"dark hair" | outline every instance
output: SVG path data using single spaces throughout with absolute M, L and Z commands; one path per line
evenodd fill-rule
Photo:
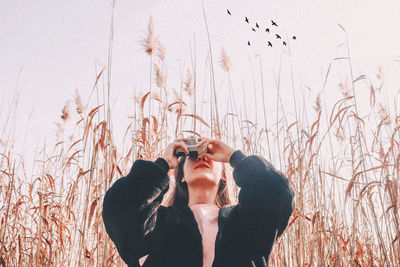
M 181 156 L 178 161 L 178 166 L 174 170 L 174 174 L 175 186 L 173 190 L 172 195 L 166 204 L 170 206 L 184 205 L 188 205 L 189 196 L 187 183 L 181 181 L 184 176 L 183 170 L 184 168 L 184 164 L 186 160 L 187 156 Z M 221 178 L 226 178 L 224 179 L 220 179 L 219 186 L 217 193 L 216 204 L 219 207 L 224 207 L 222 206 L 233 204 L 230 197 L 228 188 L 228 184 L 226 180 L 227 176 L 226 175 L 225 168 L 224 166 L 221 174 Z

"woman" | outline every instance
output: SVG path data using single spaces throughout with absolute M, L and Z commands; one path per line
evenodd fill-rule
M 178 139 L 168 145 L 162 157 L 154 161 L 136 160 L 127 176 L 117 180 L 105 195 L 103 205 L 103 218 L 107 233 L 114 242 L 122 259 L 130 266 L 139 266 L 139 258 L 148 255 L 143 266 L 160 267 L 166 266 L 177 267 L 226 267 L 267 266 L 269 254 L 276 239 L 283 233 L 293 209 L 293 192 L 286 177 L 260 156 L 246 156 L 239 150 L 235 150 L 219 140 L 210 140 L 206 138 L 199 138 L 199 144 L 206 147 L 197 159 L 182 155 L 179 161 L 174 152 L 180 146 L 188 156 L 188 151 L 184 143 L 187 139 Z M 228 163 L 234 168 L 233 175 L 236 184 L 240 187 L 238 205 L 228 205 L 229 201 L 223 169 L 223 162 Z M 161 202 L 169 187 L 168 169 L 175 169 L 176 187 L 171 206 L 162 206 Z

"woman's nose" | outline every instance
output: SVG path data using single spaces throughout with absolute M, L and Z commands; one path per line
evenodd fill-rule
M 208 158 L 205 156 L 198 156 L 198 160 L 201 160 L 208 161 Z

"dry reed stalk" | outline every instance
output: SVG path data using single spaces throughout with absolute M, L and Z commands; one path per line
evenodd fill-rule
M 243 136 L 242 129 L 240 125 L 240 120 L 241 122 L 237 108 L 235 97 L 233 91 L 232 83 L 231 78 L 230 71 L 232 67 L 229 57 L 226 53 L 224 49 L 222 49 L 221 64 L 222 67 L 227 74 L 228 78 L 229 100 L 231 107 L 232 113 L 233 111 L 233 106 L 234 108 L 235 114 L 233 114 L 236 119 L 239 129 L 240 135 L 243 141 Z M 235 137 L 236 135 L 235 130 L 236 128 L 234 124 L 233 116 L 232 115 L 232 120 L 233 136 Z M 236 147 L 236 138 L 234 138 L 234 143 Z
M 149 80 L 149 85 L 150 95 L 152 95 L 152 76 L 153 58 L 154 52 L 158 49 L 159 45 L 160 42 L 158 37 L 156 36 L 155 35 L 154 30 L 154 26 L 153 21 L 151 16 L 150 16 L 148 24 L 148 32 L 147 37 L 142 40 L 142 46 L 147 54 L 150 56 L 150 62 L 149 75 L 150 79 Z M 151 97 L 149 100 L 149 118 L 152 114 L 152 110 Z M 165 57 L 162 54 L 163 50 L 161 47 L 161 58 Z
M 209 31 L 204 5 L 203 1 L 202 4 L 203 16 L 205 21 L 209 47 L 210 63 L 210 74 L 211 74 L 210 78 L 212 82 L 212 86 L 214 98 L 216 121 L 217 127 L 216 132 L 216 136 L 217 138 L 221 137 L 221 134 L 219 120 L 219 116 L 217 100 L 216 92 L 215 79 L 214 67 L 212 53 L 211 41 Z M 213 132 L 211 128 L 211 137 L 213 136 Z M 212 119 L 212 114 L 211 117 Z
M 267 138 L 267 143 L 268 151 L 269 161 L 272 162 L 271 149 L 270 147 L 269 132 L 267 121 L 267 115 L 265 103 L 265 99 L 264 90 L 265 92 L 264 85 L 264 81 L 263 77 L 264 77 L 261 60 L 260 56 L 259 58 L 258 56 L 260 69 L 261 85 L 262 98 L 264 117 L 264 125 L 265 131 Z
M 159 88 L 159 93 L 154 93 L 152 98 L 158 101 L 158 109 L 157 120 L 160 121 L 162 112 L 162 103 L 163 105 L 162 98 L 162 90 L 163 88 L 166 92 L 165 88 L 166 86 L 166 78 L 164 72 L 164 62 L 163 62 L 165 54 L 165 49 L 160 42 L 159 46 L 161 46 L 161 53 L 163 53 L 163 55 L 158 55 L 162 63 L 162 67 L 161 68 L 158 64 L 154 64 L 156 71 L 156 83 Z M 161 130 L 163 127 L 163 125 L 161 125 Z

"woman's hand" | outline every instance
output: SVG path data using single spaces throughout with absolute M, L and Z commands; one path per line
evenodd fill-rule
M 186 140 L 186 138 L 180 138 L 182 139 L 177 139 L 173 142 L 171 143 L 167 146 L 163 155 L 163 157 L 167 162 L 169 165 L 170 169 L 173 169 L 177 167 L 178 163 L 178 159 L 174 153 L 177 148 L 179 147 L 183 149 L 185 154 L 187 155 L 189 152 L 185 144 Z
M 205 156 L 215 161 L 224 162 L 229 162 L 231 156 L 235 150 L 226 144 L 219 140 L 211 140 L 207 138 L 203 137 L 198 138 L 200 144 L 204 144 L 204 149 L 203 153 L 200 154 L 200 156 Z

